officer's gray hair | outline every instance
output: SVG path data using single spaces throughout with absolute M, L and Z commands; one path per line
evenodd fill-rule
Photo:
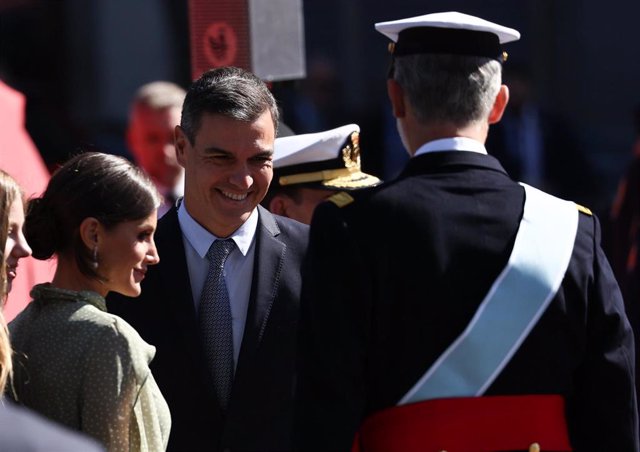
M 498 61 L 488 58 L 438 54 L 419 54 L 397 57 L 394 63 L 394 78 L 403 88 L 419 121 L 424 122 L 446 122 L 461 126 L 485 119 L 490 112 L 501 85 L 501 65 Z

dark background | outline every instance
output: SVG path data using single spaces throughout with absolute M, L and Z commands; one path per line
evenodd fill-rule
M 307 76 L 300 80 L 275 82 L 273 90 L 283 108 L 285 122 L 298 133 L 313 132 L 354 122 L 360 124 L 364 169 L 383 177 L 392 177 L 406 157 L 399 144 L 386 100 L 385 81 L 388 62 L 387 39 L 374 30 L 374 23 L 433 12 L 453 10 L 475 15 L 520 30 L 522 39 L 508 47 L 511 60 L 529 65 L 536 99 L 546 109 L 563 118 L 568 132 L 574 134 L 583 159 L 593 170 L 587 188 L 575 199 L 606 217 L 618 181 L 630 159 L 633 137 L 632 109 L 640 100 L 640 26 L 640 2 L 613 0 L 606 2 L 591 0 L 497 0 L 435 1 L 307 0 L 303 2 Z M 173 80 L 186 88 L 191 80 L 187 0 L 0 0 L 0 78 L 27 96 L 27 128 L 51 170 L 81 144 L 92 144 L 109 152 L 129 156 L 124 140 L 129 100 L 139 85 L 155 79 Z

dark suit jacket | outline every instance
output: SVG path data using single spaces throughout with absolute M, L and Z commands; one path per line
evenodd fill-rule
M 56 423 L 22 406 L 17 405 L 6 399 L 0 399 L 0 450 L 10 452 L 105 452 L 104 447 L 94 439 Z
M 134 326 L 145 340 L 156 347 L 157 353 L 150 366 L 153 374 L 171 410 L 172 426 L 168 450 L 174 451 L 259 450 L 288 450 L 291 446 L 292 398 L 294 379 L 295 332 L 298 320 L 301 283 L 301 265 L 308 238 L 308 226 L 287 218 L 273 215 L 260 206 L 256 241 L 255 262 L 247 320 L 226 417 L 221 411 L 204 360 L 186 263 L 182 235 L 175 207 L 160 219 L 155 239 L 161 260 L 159 264 L 150 268 L 142 285 L 142 294 L 137 300 L 119 296 L 109 296 L 107 310 L 121 316 Z
M 373 412 L 395 405 L 463 331 L 510 256 L 523 211 L 524 189 L 510 178 L 494 157 L 471 152 L 460 151 L 425 154 L 411 159 L 397 180 L 354 195 L 355 201 L 341 208 L 327 201 L 316 208 L 311 225 L 307 269 L 305 269 L 301 310 L 299 365 L 296 421 L 300 450 L 348 450 L 360 422 Z M 616 280 L 600 246 L 600 227 L 597 218 L 580 212 L 579 227 L 571 260 L 559 291 L 512 359 L 486 391 L 486 395 L 511 394 L 560 394 L 565 397 L 571 440 L 576 451 L 638 451 L 637 414 L 634 386 L 634 341 Z

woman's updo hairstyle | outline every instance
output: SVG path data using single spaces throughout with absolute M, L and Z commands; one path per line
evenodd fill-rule
M 80 237 L 79 226 L 85 218 L 94 217 L 108 230 L 119 223 L 143 219 L 150 215 L 161 204 L 161 198 L 152 181 L 137 167 L 126 159 L 115 155 L 92 151 L 80 153 L 71 158 L 54 172 L 43 195 L 28 202 L 24 228 L 25 236 L 32 249 L 32 256 L 43 261 L 55 255 L 74 255 L 80 271 L 87 276 L 99 279 L 101 278 L 92 266 L 92 251 L 85 246 Z

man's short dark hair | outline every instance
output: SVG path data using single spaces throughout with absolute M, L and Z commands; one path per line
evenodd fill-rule
M 200 78 L 193 82 L 187 92 L 182 109 L 181 126 L 189 141 L 193 144 L 204 113 L 217 114 L 241 121 L 251 122 L 256 120 L 265 110 L 269 110 L 273 119 L 275 132 L 277 133 L 279 121 L 279 112 L 275 98 L 265 83 L 253 73 L 237 67 L 228 66 L 212 69 L 202 74 Z

